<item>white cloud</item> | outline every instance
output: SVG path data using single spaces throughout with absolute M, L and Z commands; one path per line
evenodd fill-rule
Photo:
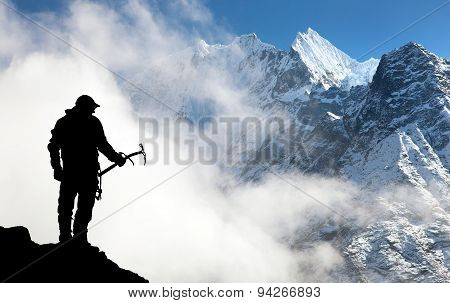
M 195 0 L 178 0 L 174 1 L 170 1 L 170 6 L 173 11 L 176 12 L 185 19 L 202 24 L 210 25 L 214 23 L 212 14 L 209 9 L 204 6 L 202 2 Z

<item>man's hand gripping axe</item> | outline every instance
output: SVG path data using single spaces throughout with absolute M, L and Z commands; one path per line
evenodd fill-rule
M 102 183 L 102 176 L 118 166 L 117 164 L 113 164 L 98 173 L 99 179 L 99 185 L 97 191 L 96 200 L 101 200 L 102 191 L 101 187 Z M 143 145 L 140 143 L 139 145 L 140 149 L 139 151 L 126 155 L 122 153 L 120 153 L 125 159 L 130 161 L 133 165 L 134 167 L 134 163 L 131 158 L 138 155 L 142 154 L 144 161 L 144 166 L 146 163 L 146 154 Z

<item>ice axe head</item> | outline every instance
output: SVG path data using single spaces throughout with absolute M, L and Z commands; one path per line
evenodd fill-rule
M 139 145 L 140 149 L 140 153 L 143 155 L 144 163 L 144 167 L 146 164 L 146 154 L 143 146 L 141 142 Z

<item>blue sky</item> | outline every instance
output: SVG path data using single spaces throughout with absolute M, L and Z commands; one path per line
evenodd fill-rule
M 384 53 L 411 41 L 415 41 L 423 45 L 431 51 L 443 57 L 450 58 L 450 0 L 379 0 L 375 1 L 353 0 L 318 0 L 312 1 L 286 0 L 203 0 L 204 4 L 211 10 L 216 21 L 231 32 L 237 35 L 255 32 L 262 41 L 272 44 L 281 49 L 288 49 L 298 31 L 304 31 L 310 26 L 339 48 L 354 58 L 359 58 L 372 48 L 398 32 L 444 3 L 448 4 L 388 42 L 361 58 L 375 57 L 379 58 Z M 58 0 L 43 0 L 39 1 L 19 0 L 13 0 L 19 9 L 29 12 L 47 10 L 60 11 L 68 1 Z M 102 2 L 115 3 L 110 0 L 106 0 Z M 166 1 L 151 0 L 162 3 Z M 211 42 L 224 42 L 222 41 L 207 41 Z

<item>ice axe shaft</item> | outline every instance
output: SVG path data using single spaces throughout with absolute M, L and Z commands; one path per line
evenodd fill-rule
M 138 151 L 125 156 L 124 158 L 131 161 L 134 166 L 134 162 L 130 159 L 133 157 L 140 154 L 143 155 L 144 159 L 144 166 L 146 163 L 146 154 L 142 144 L 139 144 L 140 150 Z M 117 166 L 118 166 L 117 164 L 113 164 L 111 165 L 105 169 L 99 172 L 99 176 L 102 176 L 107 173 L 113 169 Z

